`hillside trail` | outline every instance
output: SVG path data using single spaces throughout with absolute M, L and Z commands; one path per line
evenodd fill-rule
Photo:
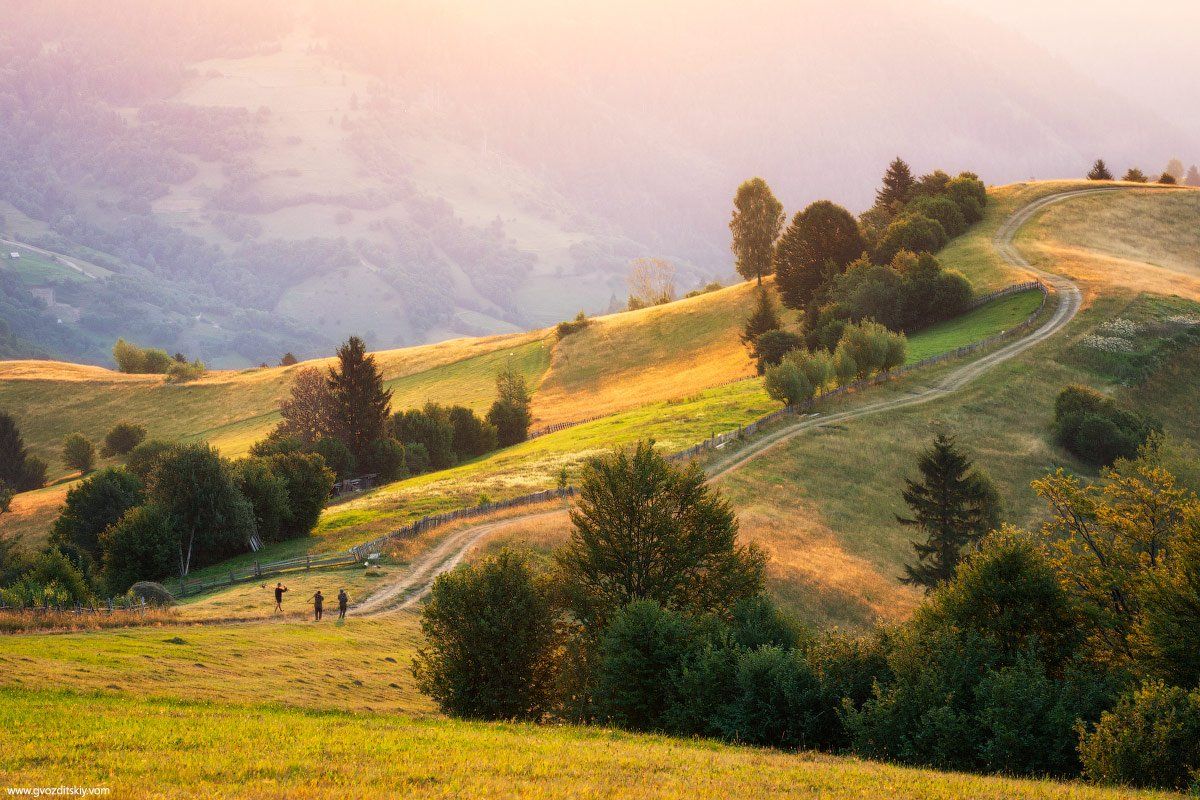
M 1036 276 L 1052 289 L 1058 300 L 1049 318 L 1038 328 L 1006 345 L 950 371 L 927 387 L 916 388 L 908 394 L 879 401 L 834 414 L 809 416 L 751 441 L 724 461 L 711 465 L 706 480 L 712 483 L 804 433 L 813 429 L 925 403 L 953 394 L 998 365 L 1006 362 L 1061 331 L 1077 314 L 1082 304 L 1082 292 L 1069 278 L 1033 267 L 1015 247 L 1014 238 L 1020 229 L 1048 206 L 1087 195 L 1121 190 L 1123 186 L 1071 190 L 1049 195 L 1032 202 L 1014 213 L 998 230 L 993 239 L 993 245 L 1007 264 Z M 437 576 L 457 566 L 470 550 L 502 526 L 560 515 L 565 519 L 567 511 L 563 509 L 512 517 L 499 521 L 487 521 L 455 531 L 430 551 L 417 558 L 397 581 L 381 587 L 351 609 L 358 617 L 373 617 L 411 608 L 427 594 Z

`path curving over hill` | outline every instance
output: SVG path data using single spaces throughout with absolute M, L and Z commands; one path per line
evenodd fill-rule
M 889 398 L 834 414 L 809 416 L 751 441 L 727 459 L 710 466 L 707 480 L 712 483 L 801 434 L 816 428 L 924 403 L 953 394 L 995 367 L 1015 357 L 1061 331 L 1076 316 L 1082 304 L 1082 294 L 1076 284 L 1066 277 L 1035 268 L 1020 253 L 1013 243 L 1017 232 L 1046 207 L 1082 196 L 1121 190 L 1119 185 L 1063 191 L 1032 202 L 1013 214 L 998 230 L 993 239 L 993 245 L 1004 260 L 1012 266 L 1036 276 L 1052 290 L 1058 301 L 1048 319 L 1036 329 L 1004 346 L 951 370 L 934 383 L 902 396 Z M 353 608 L 356 616 L 376 616 L 412 607 L 427 593 L 438 575 L 458 565 L 470 549 L 501 526 L 521 521 L 567 514 L 564 509 L 507 518 L 501 522 L 487 521 L 454 532 L 429 552 L 417 558 L 399 580 L 381 588 Z

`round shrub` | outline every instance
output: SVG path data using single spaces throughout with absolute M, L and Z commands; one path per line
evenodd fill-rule
M 1104 713 L 1095 729 L 1082 735 L 1079 748 L 1086 775 L 1093 780 L 1134 786 L 1185 789 L 1200 782 L 1200 690 L 1186 690 L 1153 681 L 1124 697 L 1112 711 Z

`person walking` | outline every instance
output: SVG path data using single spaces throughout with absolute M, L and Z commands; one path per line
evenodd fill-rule
M 323 611 L 323 605 L 324 597 L 319 589 L 312 598 L 314 610 L 315 621 L 319 621 L 322 619 Z
M 339 620 L 344 620 L 345 618 L 348 606 L 348 596 L 343 587 L 339 592 L 337 596 L 339 612 Z
M 283 613 L 282 604 L 282 600 L 283 594 L 289 590 L 280 582 L 278 582 L 274 590 L 275 600 L 275 604 L 274 613 Z

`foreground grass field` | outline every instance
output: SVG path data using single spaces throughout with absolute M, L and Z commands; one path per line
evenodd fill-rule
M 5 746 L 5 782 L 11 786 L 75 785 L 109 787 L 116 797 L 336 797 L 713 798 L 745 797 L 838 798 L 888 797 L 897 800 L 1000 800 L 1014 797 L 1083 800 L 1166 797 L 1170 795 L 1047 782 L 940 773 L 805 753 L 796 754 L 587 728 L 472 723 L 274 707 L 156 701 L 86 695 L 8 690 L 0 692 L 0 726 L 23 734 Z

